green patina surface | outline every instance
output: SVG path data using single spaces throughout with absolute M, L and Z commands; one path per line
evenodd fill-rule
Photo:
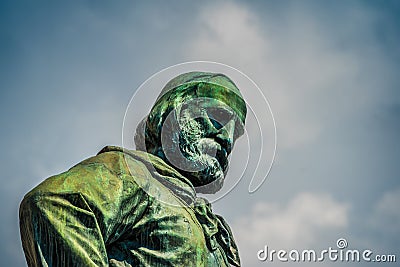
M 106 147 L 96 155 L 83 161 L 65 172 L 47 179 L 27 194 L 21 204 L 20 211 L 21 238 L 28 265 L 33 266 L 231 266 L 240 266 L 238 251 L 229 227 L 223 218 L 213 213 L 210 204 L 204 199 L 197 196 L 192 177 L 171 164 L 157 153 L 150 154 L 145 151 L 131 151 L 116 147 Z M 155 147 L 159 146 L 159 126 L 163 121 L 168 110 L 194 97 L 213 98 L 229 106 L 238 119 L 233 119 L 236 131 L 242 130 L 246 113 L 245 104 L 236 86 L 225 75 L 195 72 L 182 75 L 171 81 L 164 89 L 147 119 L 148 128 L 145 133 L 146 142 Z M 199 140 L 228 132 L 223 125 L 211 124 L 209 119 L 200 122 L 199 131 Z M 209 108 L 207 104 L 201 108 Z

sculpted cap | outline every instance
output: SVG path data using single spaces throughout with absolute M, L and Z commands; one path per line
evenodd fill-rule
M 174 78 L 165 85 L 157 99 L 151 113 L 157 110 L 159 105 L 163 105 L 165 101 L 169 102 L 174 98 L 171 96 L 180 94 L 191 95 L 194 97 L 207 97 L 216 99 L 223 102 L 235 111 L 236 114 L 244 124 L 247 110 L 246 105 L 239 90 L 232 80 L 225 75 L 220 73 L 198 72 L 188 72 L 180 75 Z

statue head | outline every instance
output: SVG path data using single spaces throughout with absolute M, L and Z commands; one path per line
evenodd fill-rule
M 184 176 L 189 179 L 198 192 L 205 193 L 214 193 L 221 189 L 228 169 L 228 157 L 236 140 L 244 133 L 244 126 L 247 109 L 244 100 L 235 84 L 226 76 L 222 74 L 199 72 L 191 72 L 177 76 L 166 84 L 147 117 L 138 125 L 135 141 L 138 150 L 146 151 L 159 157 L 179 171 Z

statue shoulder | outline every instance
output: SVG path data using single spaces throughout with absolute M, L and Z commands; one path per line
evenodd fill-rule
M 66 171 L 50 177 L 46 179 L 33 189 L 30 193 L 51 192 L 55 193 L 66 192 L 81 192 L 110 189 L 116 190 L 127 187 L 139 189 L 142 180 L 146 180 L 151 175 L 144 163 L 141 161 L 131 157 L 126 157 L 121 151 L 107 151 L 86 159 L 78 163 Z

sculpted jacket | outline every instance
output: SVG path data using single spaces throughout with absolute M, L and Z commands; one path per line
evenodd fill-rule
M 210 204 L 204 199 L 197 197 L 194 189 L 189 181 L 159 158 L 145 152 L 124 150 L 118 147 L 105 147 L 95 156 L 83 161 L 65 172 L 45 180 L 25 196 L 20 207 L 20 227 L 23 247 L 28 266 L 231 266 L 240 266 L 238 251 L 229 227 L 222 217 L 212 213 Z

